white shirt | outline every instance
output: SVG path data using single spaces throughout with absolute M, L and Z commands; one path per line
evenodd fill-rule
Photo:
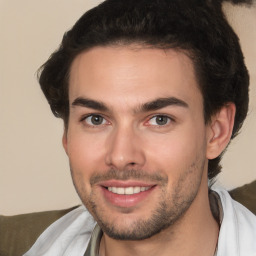
M 217 256 L 256 256 L 256 216 L 252 213 L 246 208 L 239 203 L 233 200 L 230 196 L 227 191 L 219 189 L 214 190 L 219 194 L 223 210 L 223 218 L 219 234 L 217 253 Z
M 40 236 L 32 247 L 24 256 L 84 256 L 87 247 L 96 223 L 85 207 L 82 206 L 70 212 L 49 226 Z M 218 194 L 220 198 L 223 211 L 223 217 L 219 235 L 217 251 L 217 256 L 256 256 L 256 216 L 243 206 L 231 198 L 228 192 L 222 189 L 214 189 Z

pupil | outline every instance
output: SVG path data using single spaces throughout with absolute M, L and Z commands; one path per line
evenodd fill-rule
M 161 125 L 165 125 L 167 122 L 167 117 L 163 116 L 158 116 L 156 119 L 157 124 Z
M 98 125 L 102 123 L 103 119 L 101 116 L 93 116 L 91 120 L 94 125 Z

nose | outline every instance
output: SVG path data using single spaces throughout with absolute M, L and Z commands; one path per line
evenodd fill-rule
M 116 127 L 111 133 L 107 142 L 107 151 L 105 161 L 108 166 L 115 169 L 120 170 L 124 170 L 128 168 L 134 168 L 139 169 L 144 165 L 146 160 L 143 148 L 143 144 L 141 139 L 138 133 L 131 127 Z

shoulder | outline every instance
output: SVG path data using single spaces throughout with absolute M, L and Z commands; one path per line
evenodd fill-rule
M 78 255 L 86 249 L 88 243 L 91 236 L 91 233 L 96 223 L 92 217 L 84 206 L 81 206 L 65 215 L 59 219 L 47 228 L 40 236 L 32 247 L 24 256 L 41 255 Z
M 218 245 L 219 250 L 225 255 L 234 255 L 232 256 L 241 255 L 250 256 L 256 253 L 256 216 L 246 208 L 242 205 L 236 201 L 232 199 L 228 192 L 222 189 L 214 189 L 218 194 L 220 198 L 223 211 L 223 218 L 220 229 Z

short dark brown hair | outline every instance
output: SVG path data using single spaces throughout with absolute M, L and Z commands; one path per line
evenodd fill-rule
M 249 76 L 245 64 L 238 37 L 228 23 L 222 11 L 221 6 L 222 1 L 218 0 L 114 0 L 107 0 L 101 4 L 85 13 L 76 23 L 72 29 L 65 34 L 58 50 L 52 54 L 48 60 L 42 67 L 39 73 L 39 82 L 55 116 L 63 118 L 66 129 L 68 128 L 69 109 L 68 88 L 70 67 L 75 57 L 82 52 L 96 46 L 119 45 L 127 45 L 135 43 L 161 49 L 175 49 L 187 52 L 194 64 L 199 86 L 203 96 L 205 123 L 209 122 L 212 116 L 226 104 L 233 102 L 236 106 L 236 113 L 232 139 L 236 136 L 242 125 L 248 110 L 248 96 Z M 220 164 L 221 156 L 209 161 L 208 178 L 211 180 L 220 172 L 221 168 Z M 249 1 L 235 0 L 232 2 L 251 2 Z

